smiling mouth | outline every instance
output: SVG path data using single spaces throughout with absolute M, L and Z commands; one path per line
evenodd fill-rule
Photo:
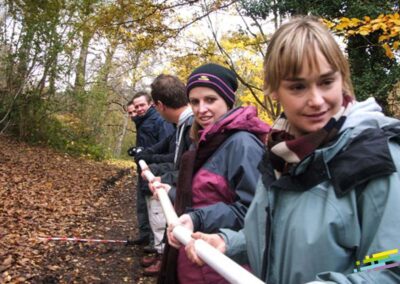
M 313 114 L 306 114 L 305 116 L 309 118 L 320 118 L 324 116 L 327 112 L 328 111 L 325 111 L 321 112 Z
M 202 121 L 207 121 L 211 119 L 211 117 L 200 117 L 199 120 Z

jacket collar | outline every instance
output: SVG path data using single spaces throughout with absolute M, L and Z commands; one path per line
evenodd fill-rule
M 300 191 L 306 191 L 325 181 L 331 182 L 337 196 L 341 197 L 350 192 L 353 188 L 357 188 L 374 178 L 389 175 L 396 171 L 395 165 L 391 156 L 387 140 L 394 139 L 400 140 L 400 126 L 394 128 L 383 128 L 385 129 L 374 128 L 366 129 L 359 135 L 353 139 L 338 153 L 328 161 L 324 155 L 312 155 L 298 165 L 303 170 L 296 169 L 276 180 L 271 177 L 272 168 L 267 165 L 269 159 L 267 152 L 259 167 L 260 170 L 263 174 L 263 182 L 266 187 L 273 186 L 279 190 Z
M 201 133 L 200 142 L 206 140 L 210 137 L 212 137 L 216 134 L 225 132 L 240 131 L 246 131 L 251 133 L 257 136 L 260 140 L 264 142 L 266 138 L 267 133 L 270 131 L 271 127 L 259 119 L 257 115 L 257 111 L 255 107 L 250 106 L 248 107 L 239 107 L 231 110 L 223 116 L 216 122 L 205 128 Z
M 193 116 L 193 112 L 191 108 L 192 107 L 188 107 L 180 114 L 177 126 L 178 127 L 187 121 L 188 118 Z
M 153 106 L 150 106 L 150 107 L 145 114 L 141 116 L 137 116 L 133 118 L 133 120 L 136 126 L 138 127 L 147 119 L 152 116 L 157 112 Z

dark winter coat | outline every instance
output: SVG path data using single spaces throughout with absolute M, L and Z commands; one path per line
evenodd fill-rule
M 133 120 L 136 125 L 136 146 L 145 148 L 150 147 L 165 139 L 170 135 L 174 133 L 174 126 L 170 123 L 166 122 L 159 114 L 154 107 L 150 107 L 144 116 L 136 116 Z M 151 195 L 151 193 L 147 186 L 147 182 L 144 182 L 140 176 L 140 171 L 138 166 L 138 189 L 144 191 L 147 195 Z
M 170 135 L 174 132 L 174 128 L 172 124 L 165 121 L 159 114 L 154 107 L 150 107 L 144 116 L 136 116 L 133 120 L 136 126 L 136 146 L 146 148 L 156 144 L 157 143 Z

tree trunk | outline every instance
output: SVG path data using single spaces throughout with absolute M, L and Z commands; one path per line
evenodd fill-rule
M 99 74 L 98 84 L 100 85 L 107 86 L 108 79 L 112 65 L 112 60 L 114 56 L 118 44 L 117 40 L 111 40 L 110 46 L 107 49 L 105 62 L 100 71 Z
M 74 86 L 74 92 L 78 94 L 83 92 L 85 87 L 86 79 L 85 81 L 86 75 L 86 64 L 89 46 L 90 41 L 92 38 L 94 34 L 91 32 L 87 30 L 83 30 L 82 35 L 82 43 L 79 57 L 78 62 L 76 66 L 76 76 Z
M 126 114 L 124 117 L 124 118 L 122 127 L 121 132 L 117 139 L 114 150 L 114 156 L 116 157 L 120 157 L 122 148 L 122 143 L 126 134 L 126 130 L 128 126 L 129 118 Z

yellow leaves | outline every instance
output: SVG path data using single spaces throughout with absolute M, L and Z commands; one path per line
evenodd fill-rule
M 397 20 L 391 20 L 391 22 L 395 25 L 400 26 L 400 20 L 396 19 Z
M 335 27 L 336 24 L 333 22 L 326 19 L 324 19 L 322 20 L 325 25 L 330 29 L 333 29 L 331 28 Z
M 378 42 L 382 42 L 387 41 L 390 37 L 387 35 L 381 35 L 380 37 L 379 35 Z
M 238 32 L 234 32 L 228 36 L 223 37 L 223 38 L 221 42 L 226 50 L 231 51 L 236 50 L 240 51 L 241 50 L 253 50 L 255 46 L 260 46 L 264 40 L 262 36 L 260 35 L 259 35 L 255 37 L 250 37 L 249 35 L 242 33 Z
M 386 56 L 392 59 L 393 57 L 394 59 L 394 55 L 391 49 L 387 43 L 385 43 L 381 46 L 385 49 L 385 52 Z
M 240 93 L 242 94 L 238 97 L 238 100 L 242 106 L 252 106 L 256 107 L 258 111 L 258 115 L 260 119 L 270 124 L 272 124 L 273 120 L 268 114 L 266 110 L 261 106 L 258 101 L 264 102 L 263 103 L 265 106 L 265 96 L 266 96 L 262 91 L 258 90 L 256 91 L 256 95 L 258 99 L 259 100 L 257 101 L 253 94 L 247 89 Z M 258 86 L 262 86 L 263 82 L 261 74 L 259 75 L 255 75 L 250 79 L 254 82 L 250 82 L 254 85 Z M 261 66 L 260 69 L 261 71 Z
M 393 49 L 396 50 L 399 48 L 399 41 L 395 41 L 393 44 Z
M 371 32 L 370 27 L 369 27 L 363 26 L 365 27 L 361 27 L 358 32 L 356 30 L 355 33 L 356 35 L 357 33 L 361 35 L 365 36 L 369 34 Z
M 347 26 L 346 24 L 340 23 L 335 26 L 335 30 L 340 31 L 344 30 Z
M 346 33 L 349 35 L 354 35 L 357 33 L 353 30 L 350 30 Z
M 397 27 L 393 27 L 391 31 L 391 37 L 398 36 L 400 32 L 400 26 L 395 26 Z
M 349 27 L 355 27 L 359 25 L 359 24 L 363 22 L 363 21 L 356 18 L 352 18 L 349 22 Z
M 324 20 L 325 24 L 332 30 L 347 37 L 355 36 L 356 35 L 367 36 L 373 33 L 379 33 L 378 42 L 381 43 L 386 55 L 390 58 L 394 58 L 393 50 L 398 50 L 399 42 L 392 39 L 398 38 L 400 34 L 400 17 L 399 13 L 393 13 L 395 14 L 380 15 L 376 18 L 372 19 L 368 16 L 366 16 L 362 19 L 342 17 L 342 18 L 332 21 Z
M 375 31 L 379 30 L 386 31 L 393 26 L 394 21 L 391 19 L 389 23 L 389 18 L 388 18 L 381 15 L 377 18 L 372 20 L 367 16 L 364 17 L 364 21 L 356 18 L 350 18 L 343 17 L 336 21 L 336 23 L 328 25 L 328 26 L 335 31 L 344 31 L 344 35 L 349 35 L 349 31 L 351 31 L 350 35 L 360 34 L 363 35 L 367 35 Z
M 105 161 L 105 163 L 111 166 L 116 167 L 120 169 L 133 169 L 136 167 L 136 163 L 132 160 L 126 160 L 110 159 L 112 160 Z
M 355 18 L 352 18 L 350 19 L 346 17 L 342 17 L 340 20 L 340 22 L 336 25 L 335 29 L 339 30 L 340 31 L 348 28 L 355 27 L 359 26 L 363 21 L 359 19 Z
M 372 31 L 375 31 L 380 29 L 384 31 L 386 31 L 387 27 L 384 23 L 378 23 L 373 25 L 372 26 Z

